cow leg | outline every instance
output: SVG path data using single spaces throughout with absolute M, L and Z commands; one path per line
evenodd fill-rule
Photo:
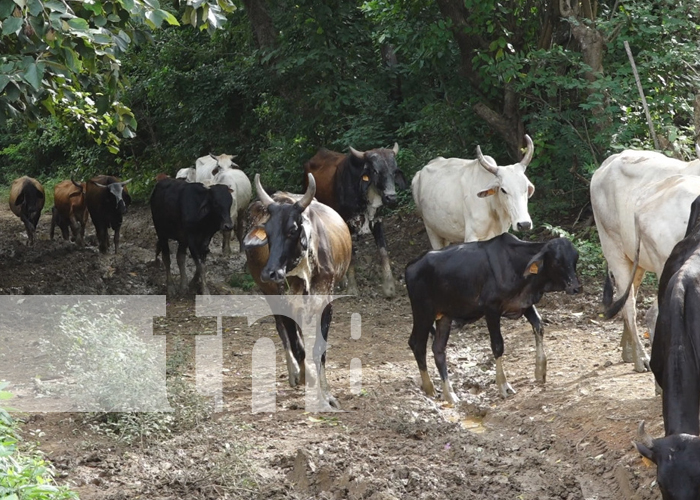
M 649 358 L 643 346 L 637 330 L 636 319 L 636 296 L 637 292 L 645 273 L 644 269 L 639 269 L 634 277 L 634 283 L 628 299 L 623 308 L 622 313 L 625 327 L 623 331 L 621 342 L 623 353 L 623 361 L 628 362 L 634 362 L 634 370 L 641 373 L 650 370 L 649 362 Z
M 532 326 L 535 337 L 536 345 L 536 355 L 535 378 L 537 382 L 546 383 L 547 360 L 543 345 L 543 336 L 544 330 L 541 321 L 541 317 L 533 304 L 523 312 L 525 316 Z
M 386 298 L 393 298 L 395 295 L 395 283 L 393 277 L 384 234 L 381 220 L 375 220 L 372 225 L 372 232 L 380 254 L 382 269 L 382 285 L 383 293 Z
M 74 215 L 69 216 L 69 223 L 71 231 L 73 238 L 77 245 L 83 246 L 83 241 L 80 232 L 79 224 Z M 67 236 L 67 230 L 66 233 Z
M 507 381 L 503 367 L 502 357 L 504 352 L 504 343 L 500 328 L 500 314 L 490 312 L 486 314 L 486 321 L 490 336 L 492 352 L 496 361 L 496 382 L 500 395 L 505 399 L 510 394 L 517 393 Z
M 426 226 L 426 232 L 428 236 L 432 249 L 436 250 L 442 248 L 446 246 L 446 242 L 431 229 Z
M 429 332 L 432 326 L 433 319 L 429 317 L 423 318 L 421 314 L 414 311 L 413 316 L 413 329 L 408 343 L 413 353 L 418 365 L 422 383 L 421 387 L 425 394 L 432 397 L 436 396 L 434 386 L 427 371 L 426 354 Z
M 243 242 L 245 231 L 245 216 L 246 210 L 242 210 L 238 212 L 236 224 L 236 235 L 239 245 L 239 253 L 244 251 L 243 246 Z
M 292 319 L 285 316 L 275 315 L 276 327 L 284 348 L 288 372 L 289 384 L 292 387 L 305 384 L 305 367 L 304 363 L 305 355 L 304 348 L 300 341 L 297 331 L 297 325 Z
M 225 257 L 229 257 L 231 253 L 231 246 L 230 244 L 232 236 L 232 231 L 227 231 L 221 230 L 222 238 L 222 255 Z
M 453 405 L 460 403 L 453 389 L 449 380 L 446 359 L 446 347 L 449 337 L 451 325 L 451 318 L 448 316 L 443 316 L 436 321 L 435 335 L 433 341 L 432 348 L 436 365 L 442 381 L 443 396 L 446 401 Z
M 115 250 L 114 254 L 118 254 L 120 235 L 120 226 L 117 226 L 114 230 L 114 234 L 113 238 Z
M 97 228 L 96 226 L 96 230 L 99 248 L 99 253 L 107 253 L 108 249 L 108 241 L 107 226 L 103 226 L 105 227 Z
M 32 222 L 27 216 L 21 214 L 21 219 L 24 224 L 28 237 L 28 245 L 33 245 L 34 241 L 35 227 Z
M 332 407 L 339 410 L 340 406 L 336 398 L 331 394 L 327 379 L 325 370 L 326 354 L 326 348 L 329 329 L 332 317 L 332 305 L 330 302 L 324 309 L 321 318 L 321 339 L 317 334 L 313 352 L 313 358 L 316 366 L 319 379 L 319 386 L 323 399 Z
M 174 291 L 172 288 L 172 279 L 170 266 L 171 264 L 170 251 L 167 239 L 163 240 L 159 239 L 157 243 L 158 248 L 160 249 L 163 255 L 163 261 L 166 277 L 166 292 L 168 295 L 172 295 Z M 179 261 L 179 252 L 178 254 L 178 263 Z
M 179 268 L 180 274 L 180 292 L 183 296 L 186 293 L 187 289 L 186 256 L 186 246 L 179 242 L 177 252 L 177 263 Z M 166 252 L 169 254 L 169 248 L 161 247 L 163 255 L 164 260 Z

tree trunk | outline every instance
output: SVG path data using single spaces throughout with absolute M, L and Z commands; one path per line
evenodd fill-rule
M 460 51 L 460 73 L 470 84 L 476 94 L 480 95 L 481 79 L 474 69 L 472 61 L 478 51 L 487 50 L 488 44 L 479 37 L 467 32 L 469 13 L 463 0 L 437 0 L 438 6 L 443 17 L 452 22 L 452 32 Z M 519 160 L 521 157 L 520 146 L 524 144 L 524 127 L 519 112 L 519 103 L 518 96 L 511 91 L 506 90 L 502 103 L 488 103 L 485 98 L 474 106 L 475 113 L 485 121 L 504 141 L 511 156 Z M 496 111 L 496 107 L 502 107 L 502 111 Z
M 267 6 L 264 0 L 242 0 L 253 30 L 253 32 L 257 47 L 260 49 L 269 49 L 275 46 L 277 39 L 277 34 L 271 17 L 268 12 Z

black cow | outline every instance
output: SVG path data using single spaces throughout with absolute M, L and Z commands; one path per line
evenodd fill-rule
M 172 281 L 170 269 L 170 251 L 168 241 L 172 239 L 178 242 L 177 261 L 180 272 L 180 292 L 184 293 L 187 288 L 187 280 L 185 262 L 187 247 L 196 265 L 196 272 L 190 283 L 191 288 L 201 279 L 202 294 L 209 295 L 206 279 L 205 262 L 211 239 L 216 232 L 222 230 L 232 230 L 233 226 L 230 215 L 232 200 L 228 187 L 221 185 L 213 185 L 207 189 L 202 183 L 187 183 L 185 180 L 166 178 L 157 182 L 150 199 L 150 205 L 154 224 L 158 239 L 158 249 L 162 252 L 166 275 L 166 283 L 168 294 L 172 293 Z
M 406 266 L 406 283 L 413 313 L 413 328 L 409 343 L 419 367 L 424 392 L 432 396 L 436 395 L 433 384 L 427 373 L 426 360 L 426 348 L 429 332 L 434 331 L 432 350 L 442 381 L 444 398 L 454 405 L 458 400 L 448 379 L 445 350 L 449 336 L 452 318 L 472 323 L 485 316 L 490 336 L 492 351 L 496 360 L 496 381 L 502 398 L 515 392 L 506 379 L 502 363 L 504 344 L 500 329 L 500 317 L 514 319 L 524 315 L 533 327 L 537 348 L 535 378 L 540 382 L 546 382 L 546 357 L 543 346 L 543 329 L 540 316 L 534 305 L 548 291 L 565 291 L 570 294 L 579 293 L 581 286 L 575 271 L 579 253 L 568 239 L 557 238 L 544 243 L 524 242 L 507 232 L 489 240 L 456 244 L 440 250 L 429 251 Z
M 353 235 L 373 234 L 382 259 L 383 292 L 386 297 L 392 297 L 396 294 L 394 280 L 391 270 L 381 218 L 375 216 L 378 208 L 384 205 L 392 207 L 397 204 L 396 189 L 405 189 L 407 185 L 406 179 L 396 163 L 396 155 L 400 149 L 396 143 L 392 149 L 379 148 L 361 152 L 349 147 L 350 151 L 347 155 L 322 149 L 304 165 L 304 187 L 307 188 L 307 178 L 309 173 L 313 174 L 317 184 L 316 199 L 337 211 L 349 226 Z M 353 263 L 351 263 L 348 273 L 348 293 L 358 294 Z
M 125 186 L 129 183 L 131 179 L 122 182 L 116 177 L 105 175 L 98 175 L 86 183 L 85 202 L 96 230 L 100 253 L 107 253 L 109 244 L 108 237 L 108 229 L 112 228 L 114 232 L 115 255 L 118 251 L 121 225 L 123 220 L 123 216 L 131 202 L 131 198 Z
M 640 442 L 635 443 L 639 452 L 657 465 L 657 480 L 664 500 L 700 500 L 700 398 L 700 226 L 700 196 L 692 204 L 685 237 L 675 246 L 665 264 L 659 282 L 658 303 L 659 309 L 652 346 L 650 366 L 657 382 L 662 388 L 663 413 L 665 438 L 653 439 L 644 430 L 643 421 L 639 428 Z

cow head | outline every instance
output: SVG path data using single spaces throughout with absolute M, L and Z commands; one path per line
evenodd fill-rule
M 226 154 L 216 155 L 209 153 L 209 155 L 212 159 L 216 161 L 217 168 L 222 170 L 233 168 L 239 168 L 239 166 L 232 161 L 238 156 L 236 155 L 230 155 Z M 213 175 L 217 174 L 213 171 Z
M 527 150 L 522 160 L 514 165 L 504 166 L 498 166 L 493 158 L 483 155 L 479 146 L 477 146 L 477 155 L 479 163 L 485 170 L 496 176 L 491 184 L 477 193 L 478 197 L 482 198 L 496 195 L 508 214 L 513 230 L 518 231 L 531 230 L 532 222 L 527 207 L 528 199 L 534 192 L 534 186 L 525 175 L 525 171 L 533 156 L 534 146 L 530 137 L 526 134 Z
M 125 188 L 126 184 L 130 183 L 132 179 L 128 179 L 127 181 L 119 182 L 115 182 L 106 185 L 93 181 L 98 187 L 105 188 L 114 198 L 116 203 L 115 208 L 122 214 L 126 213 L 128 205 L 132 202 L 130 196 Z
M 308 186 L 305 194 L 296 203 L 277 203 L 265 191 L 262 187 L 259 174 L 256 174 L 254 182 L 261 202 L 270 215 L 264 225 L 253 228 L 246 236 L 244 240 L 244 247 L 249 248 L 265 245 L 269 245 L 269 255 L 268 260 L 261 273 L 260 279 L 264 282 L 283 283 L 288 272 L 292 271 L 308 253 L 310 234 L 308 219 L 304 217 L 304 212 L 313 200 L 316 190 L 316 183 L 312 174 L 308 175 Z
M 633 443 L 640 454 L 657 465 L 657 481 L 664 500 L 700 500 L 700 438 L 687 434 L 675 434 L 654 440 L 644 429 L 644 421 L 639 424 L 638 433 L 639 442 Z
M 223 231 L 229 231 L 233 229 L 233 223 L 230 215 L 232 202 L 231 190 L 228 186 L 221 184 L 215 184 L 206 187 L 209 189 L 209 196 L 202 203 L 200 210 L 200 217 L 203 218 L 210 213 L 214 213 L 220 221 L 220 225 L 219 229 Z
M 351 164 L 361 168 L 361 178 L 360 182 L 361 190 L 365 195 L 372 187 L 381 198 L 382 204 L 392 207 L 397 205 L 396 189 L 406 189 L 407 183 L 402 171 L 397 167 L 396 158 L 400 147 L 395 143 L 393 149 L 381 148 L 374 149 L 364 152 L 357 151 L 353 147 L 349 147 Z
M 578 252 L 571 242 L 565 238 L 556 238 L 546 243 L 541 250 L 528 263 L 523 274 L 524 277 L 538 275 L 544 282 L 544 291 L 565 291 L 569 294 L 579 293 L 581 289 L 581 284 L 576 274 L 576 266 L 579 256 Z

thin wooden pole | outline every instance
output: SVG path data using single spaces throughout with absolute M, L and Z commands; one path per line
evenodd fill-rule
M 624 40 L 624 44 L 633 72 L 637 86 L 642 102 L 651 135 L 656 149 L 660 149 L 659 143 L 653 125 L 646 100 L 641 83 L 636 66 L 628 41 Z

